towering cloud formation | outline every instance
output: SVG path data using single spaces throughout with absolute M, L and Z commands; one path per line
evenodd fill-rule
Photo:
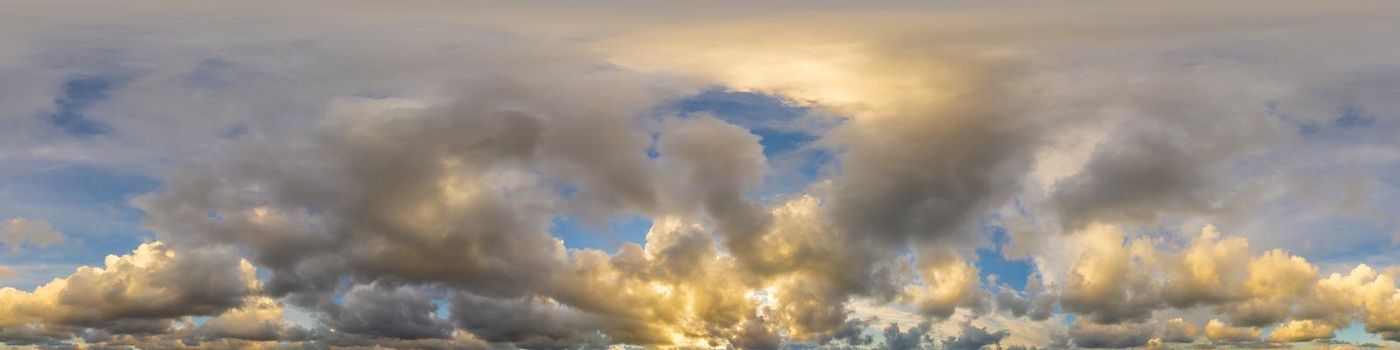
M 1221 8 L 1248 21 L 1223 20 L 1188 5 L 1154 5 L 1166 15 L 1135 21 L 1106 20 L 1136 9 L 1027 6 L 1007 21 L 990 5 L 953 5 L 954 14 L 914 5 L 804 12 L 760 8 L 740 14 L 703 6 L 659 24 L 623 9 L 577 9 L 615 17 L 575 22 L 503 8 L 476 15 L 415 9 L 411 24 L 379 15 L 375 5 L 352 4 L 339 15 L 286 6 L 343 31 L 319 32 L 277 17 L 253 29 L 242 19 L 263 18 L 215 4 L 182 8 L 209 25 L 171 18 L 138 24 L 99 15 L 94 21 L 166 33 L 197 26 L 196 40 L 135 40 L 130 84 L 89 115 L 57 113 L 61 118 L 103 118 L 104 134 L 63 135 L 62 125 L 34 126 L 66 143 L 55 147 L 33 137 L 0 140 L 42 160 L 70 151 L 101 159 L 142 159 L 163 185 L 131 200 L 154 237 L 133 251 L 29 290 L 0 289 L 0 342 L 16 345 L 166 348 L 325 347 L 456 348 L 781 348 L 996 349 L 1260 346 L 1336 340 L 1343 329 L 1356 326 L 1384 341 L 1400 341 L 1400 290 L 1391 255 L 1336 259 L 1351 246 L 1278 228 L 1277 222 L 1344 220 L 1359 233 L 1335 235 L 1337 241 L 1388 242 L 1395 225 L 1388 200 L 1345 185 L 1339 199 L 1299 182 L 1315 172 L 1334 180 L 1332 157 L 1349 154 L 1357 175 L 1396 165 L 1393 117 L 1400 107 L 1333 77 L 1383 73 L 1400 51 L 1380 48 L 1343 60 L 1311 48 L 1373 48 L 1351 37 L 1395 30 L 1400 21 L 1340 22 L 1395 6 L 1371 4 L 1373 12 L 1323 12 L 1284 3 L 1259 14 L 1252 8 Z M 792 130 L 774 132 L 716 109 L 692 113 L 676 105 L 703 104 L 704 90 L 749 94 L 793 110 Z M 648 222 L 644 240 L 583 249 L 577 227 L 607 227 L 621 218 Z M 0 232 L 0 244 L 46 247 L 64 238 L 45 221 L 13 219 Z M 1379 194 L 1394 194 L 1393 180 L 1366 177 Z M 98 40 L 106 34 L 64 31 L 53 35 Z M 54 9 L 33 5 L 35 18 L 55 17 Z M 9 69 L 11 53 L 0 51 L 0 75 Z M 45 56 L 65 51 L 28 44 Z M 207 5 L 231 14 L 206 17 Z

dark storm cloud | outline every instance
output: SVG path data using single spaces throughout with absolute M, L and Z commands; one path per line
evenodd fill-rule
M 892 323 L 887 325 L 883 332 L 885 340 L 879 345 L 879 349 L 888 350 L 914 350 L 927 348 L 923 345 L 930 341 L 929 334 L 930 329 L 930 324 L 926 323 L 911 327 L 901 330 L 897 324 Z
M 551 303 L 536 297 L 508 298 L 504 299 L 489 298 L 465 293 L 457 293 L 452 299 L 451 314 L 453 319 L 459 327 L 470 332 L 485 341 L 496 343 L 512 343 L 531 348 L 566 348 L 586 342 L 585 333 L 597 329 L 590 329 L 591 321 L 586 316 L 557 304 Z
M 409 339 L 437 338 L 442 339 L 450 338 L 453 328 L 449 321 L 437 315 L 438 305 L 434 303 L 433 295 L 410 287 L 391 287 L 372 284 L 355 286 L 344 295 L 343 305 L 327 311 L 322 323 L 338 331 L 390 338 Z
M 1010 335 L 1010 332 L 1004 330 L 992 332 L 988 332 L 988 330 L 974 326 L 969 323 L 965 323 L 961 327 L 959 335 L 946 337 L 941 342 L 944 350 L 979 350 L 989 346 L 997 345 L 1004 339 Z

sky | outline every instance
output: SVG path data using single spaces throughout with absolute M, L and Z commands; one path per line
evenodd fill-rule
M 47 349 L 949 349 L 1400 349 L 1400 44 L 1400 4 L 1392 1 L 838 1 L 598 2 L 354 1 L 17 1 L 0 10 L 0 347 Z

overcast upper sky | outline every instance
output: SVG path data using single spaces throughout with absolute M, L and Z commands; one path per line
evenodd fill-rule
M 1400 20 L 1400 1 L 831 1 L 797 2 L 114 1 L 0 1 L 0 348 L 770 349 L 1400 349 Z

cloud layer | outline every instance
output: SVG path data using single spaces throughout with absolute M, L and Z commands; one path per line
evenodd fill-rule
M 280 5 L 273 15 L 225 4 L 139 5 L 103 15 L 105 5 L 69 16 L 52 4 L 24 3 L 6 24 L 0 52 L 0 162 L 37 168 L 79 165 L 116 169 L 159 179 L 159 188 L 128 198 L 148 235 L 138 247 L 120 247 L 99 266 L 84 266 L 32 289 L 0 288 L 0 344 L 39 347 L 240 348 L 264 347 L 509 348 L 786 348 L 991 349 L 1396 346 L 1400 340 L 1400 261 L 1392 254 L 1400 148 L 1394 98 L 1400 49 L 1376 44 L 1399 32 L 1391 3 L 1365 3 L 1344 11 L 1282 1 L 1263 10 L 1248 6 L 1150 5 L 1159 15 L 1124 19 L 1138 10 L 1115 4 L 888 4 L 785 9 L 764 5 L 559 7 L 555 14 L 515 6 L 402 4 L 346 3 L 344 11 L 323 11 L 314 3 Z M 69 222 L 64 210 L 18 204 L 0 234 L 10 254 L 0 267 L 0 282 L 70 245 L 88 247 L 111 241 Z M 722 109 L 691 112 L 677 108 L 720 92 L 751 94 L 792 111 L 780 132 Z M 579 234 L 626 220 L 646 222 L 643 237 L 598 248 L 582 247 Z

